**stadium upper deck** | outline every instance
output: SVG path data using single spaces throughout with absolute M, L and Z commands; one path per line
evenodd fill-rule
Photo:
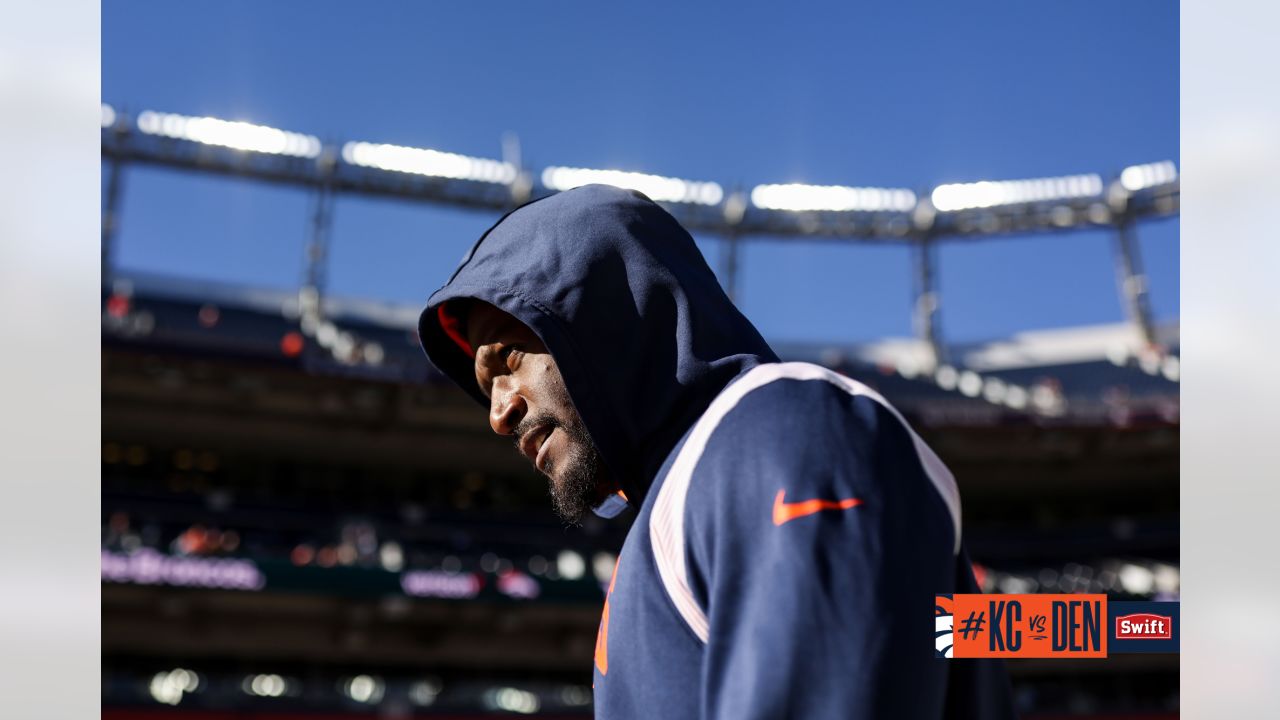
M 778 344 L 783 359 L 810 361 L 832 367 L 874 386 L 902 408 L 927 424 L 994 424 L 1030 418 L 1043 423 L 1126 424 L 1145 421 L 1177 423 L 1178 411 L 1177 326 L 1159 327 L 1159 339 L 1170 354 L 1149 356 L 1129 325 L 1120 324 L 1022 333 L 1008 339 L 953 345 L 947 353 L 956 363 L 930 368 L 927 345 L 915 339 L 892 339 L 855 345 Z M 204 281 L 141 275 L 118 277 L 104 293 L 103 329 L 105 342 L 121 346 L 152 347 L 292 365 L 313 373 L 412 383 L 443 382 L 421 353 L 416 336 L 417 308 L 356 299 L 324 298 L 321 326 L 304 334 L 299 294 Z

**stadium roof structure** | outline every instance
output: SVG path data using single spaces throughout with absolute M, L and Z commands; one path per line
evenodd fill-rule
M 103 157 L 113 161 L 136 162 L 354 193 L 504 211 L 529 200 L 587 184 L 601 183 L 637 189 L 665 207 L 691 230 L 736 237 L 811 238 L 892 242 L 934 238 L 971 237 L 1095 227 L 1177 214 L 1180 203 L 1177 167 L 1169 161 L 1125 167 L 1108 182 L 1099 174 L 945 184 L 923 192 L 907 188 L 763 183 L 748 190 L 725 190 L 725 184 L 618 170 L 552 166 L 536 171 L 518 166 L 518 161 L 473 157 L 438 150 L 359 141 L 328 144 L 313 136 L 243 122 L 145 111 L 131 117 L 103 104 Z
M 333 200 L 339 194 L 362 194 L 496 212 L 507 211 L 529 200 L 594 182 L 638 189 L 666 208 L 690 231 L 713 234 L 725 241 L 723 277 L 730 297 L 735 296 L 739 242 L 748 239 L 821 239 L 902 244 L 914 250 L 916 326 L 929 354 L 924 363 L 934 371 L 948 365 L 949 349 L 937 321 L 936 247 L 939 242 L 1009 235 L 1105 228 L 1115 231 L 1118 289 L 1133 327 L 1150 353 L 1167 356 L 1151 312 L 1133 227 L 1141 221 L 1178 215 L 1181 183 L 1176 165 L 1168 160 L 1125 167 L 1105 178 L 1099 173 L 1012 180 L 984 180 L 919 189 L 864 186 L 761 184 L 747 190 L 708 180 L 691 180 L 623 170 L 549 166 L 536 171 L 522 166 L 516 152 L 501 160 L 468 156 L 441 150 L 365 141 L 327 142 L 316 136 L 246 122 L 144 110 L 133 115 L 103 103 L 101 110 L 102 157 L 110 165 L 103 206 L 103 278 L 112 277 L 113 241 L 119 225 L 120 178 L 123 166 L 135 163 L 305 187 L 316 193 L 302 312 L 307 337 L 321 324 Z

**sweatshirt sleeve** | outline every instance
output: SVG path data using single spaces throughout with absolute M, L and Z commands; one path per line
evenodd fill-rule
M 934 594 L 953 592 L 957 581 L 957 527 L 910 429 L 880 400 L 819 380 L 780 380 L 750 392 L 719 422 L 694 471 L 684 515 L 690 588 L 707 619 L 702 708 L 707 720 L 798 718 L 939 718 L 945 715 L 948 661 L 935 659 L 930 636 Z

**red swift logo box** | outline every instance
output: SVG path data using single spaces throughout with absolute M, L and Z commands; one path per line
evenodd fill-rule
M 1164 616 L 1150 613 L 1135 613 L 1115 618 L 1115 639 L 1120 640 L 1167 640 L 1172 638 L 1172 616 Z

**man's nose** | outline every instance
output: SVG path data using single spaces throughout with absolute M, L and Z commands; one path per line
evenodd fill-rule
M 490 425 L 494 432 L 500 435 L 511 435 L 527 411 L 527 404 L 525 400 L 515 389 L 512 382 L 506 377 L 500 377 L 493 381 L 490 414 Z

